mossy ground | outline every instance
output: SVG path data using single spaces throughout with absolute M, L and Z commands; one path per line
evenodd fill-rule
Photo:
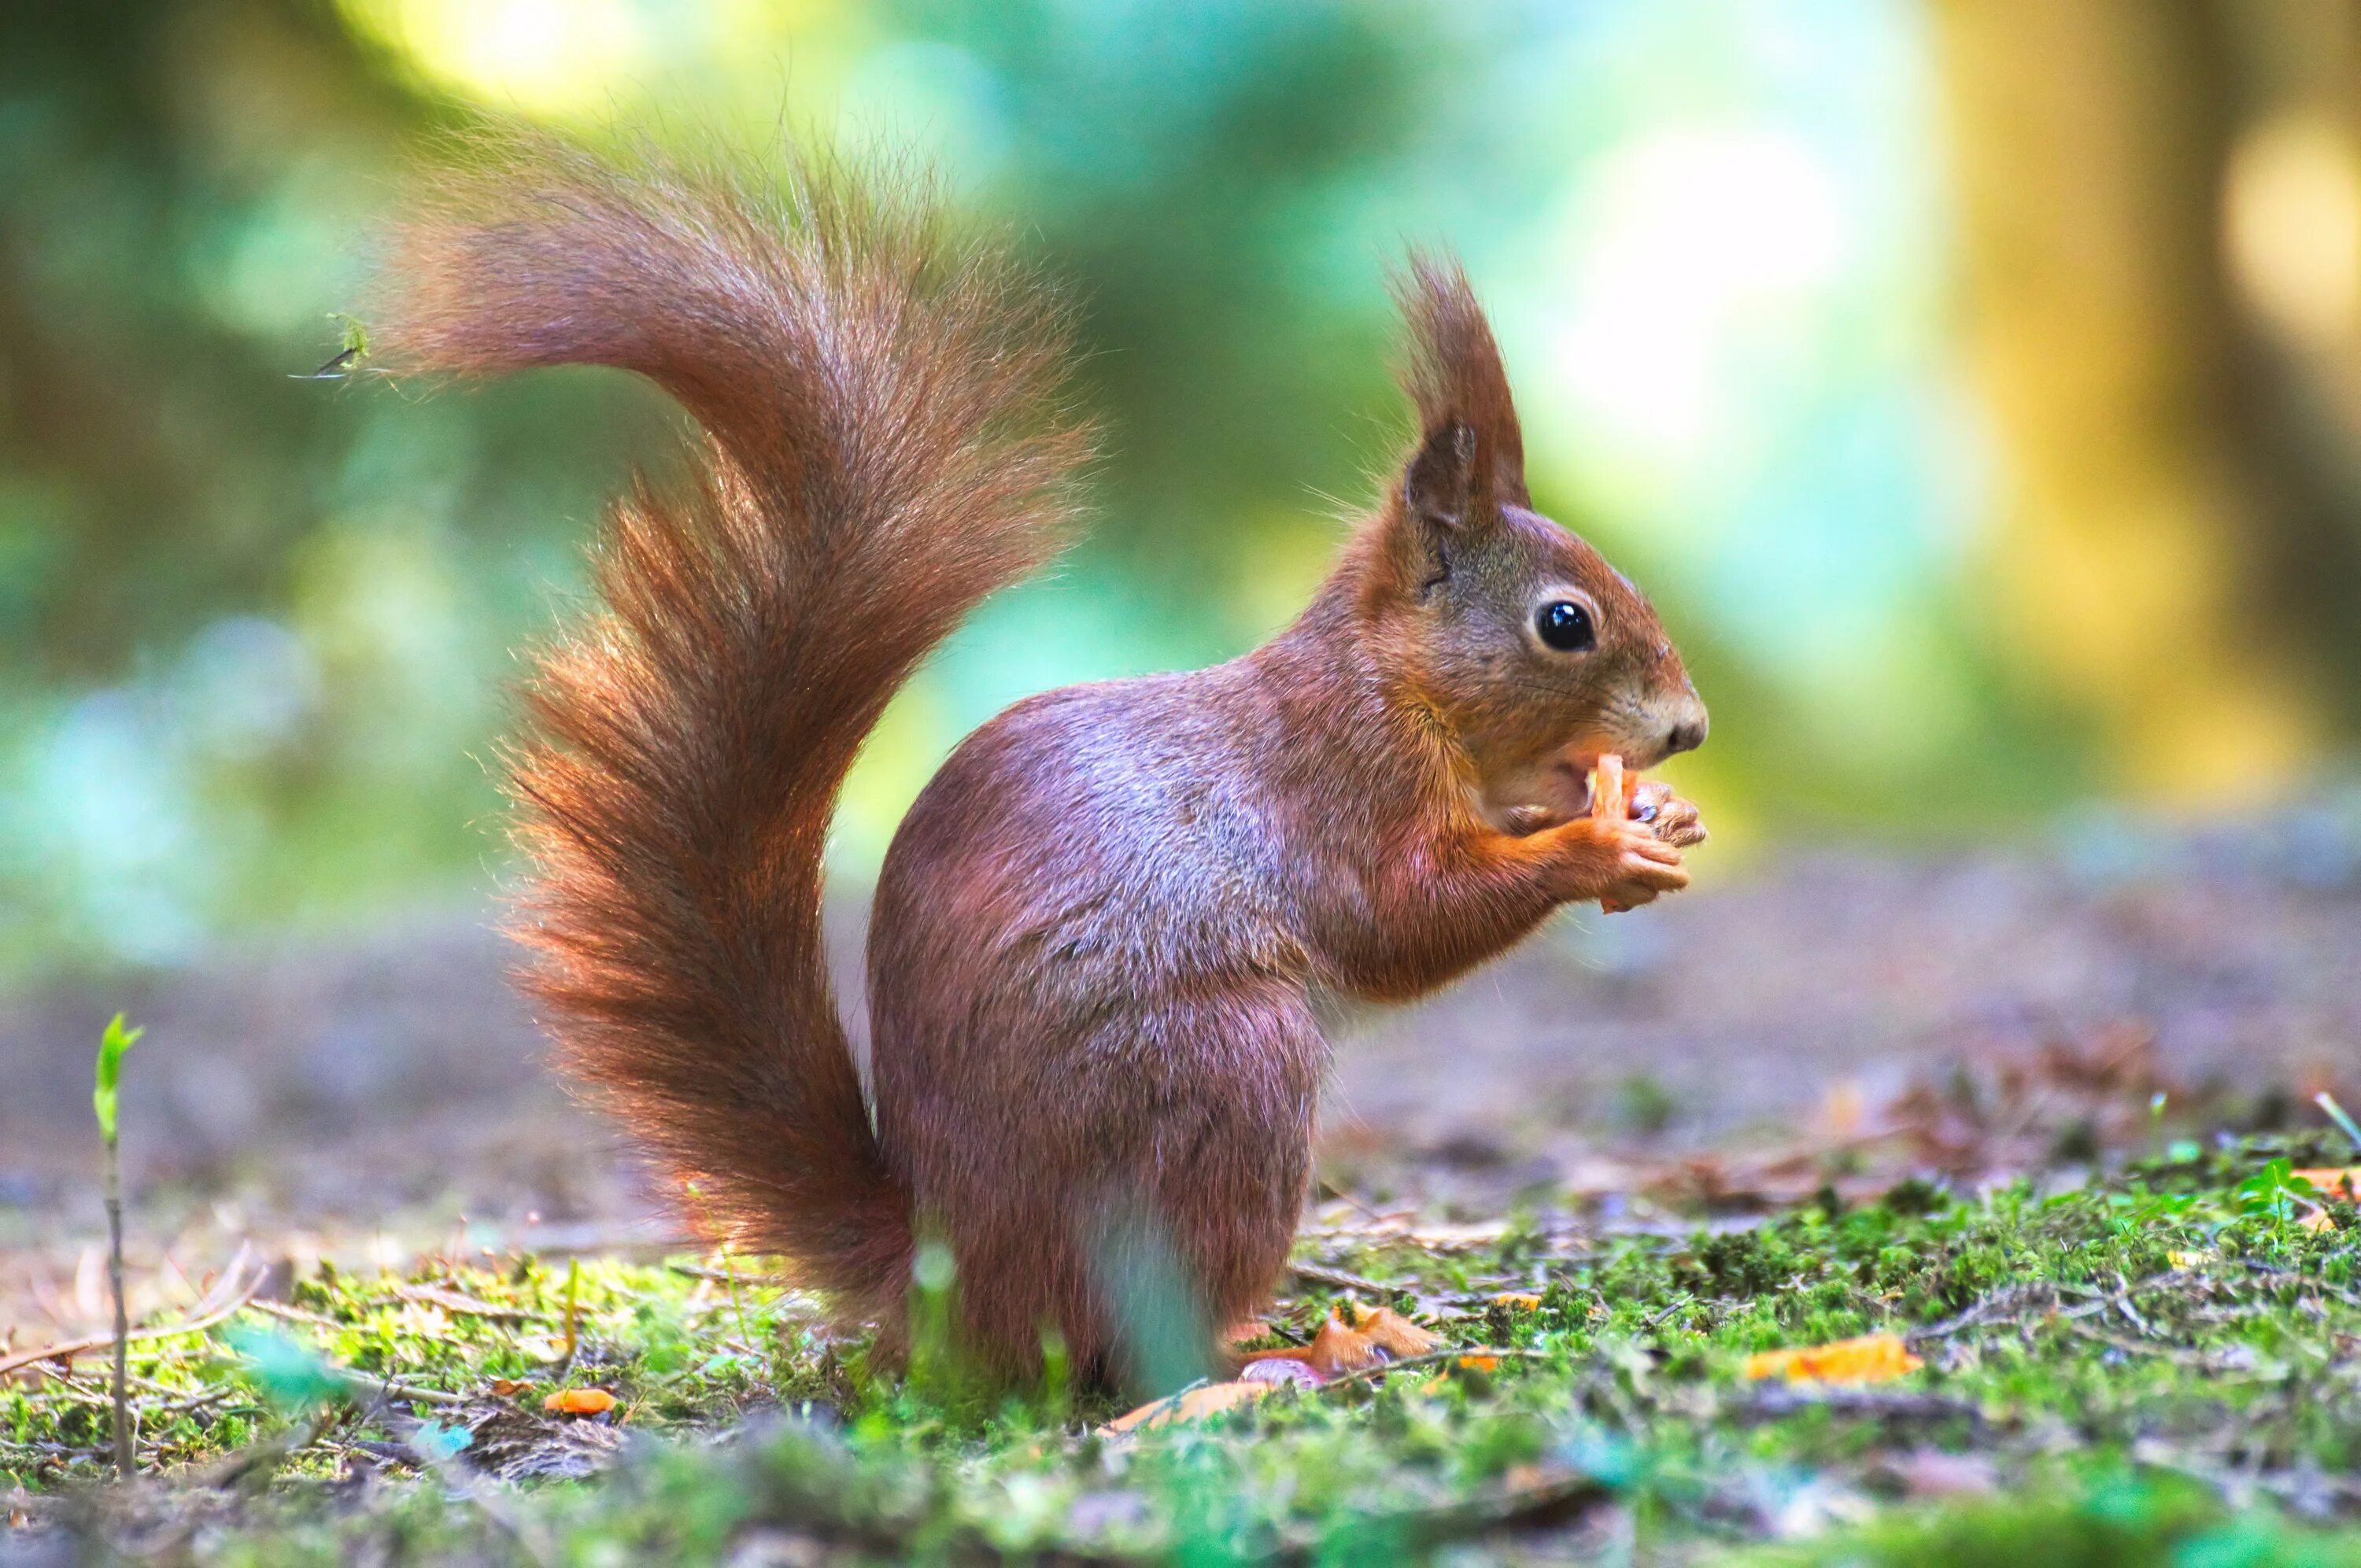
M 1224 1415 L 1114 1438 L 1096 1430 L 1119 1407 L 1051 1387 L 982 1401 L 937 1359 L 906 1380 L 873 1376 L 860 1344 L 828 1341 L 796 1296 L 759 1284 L 750 1268 L 511 1257 L 440 1260 L 408 1278 L 326 1272 L 203 1333 L 139 1344 L 132 1359 L 149 1481 L 127 1495 L 100 1485 L 109 1420 L 99 1359 L 0 1391 L 0 1486 L 28 1529 L 0 1540 L 0 1557 L 78 1546 L 198 1563 L 1103 1560 L 1387 1562 L 1415 1560 L 1929 1563 L 2361 1563 L 2361 1225 L 2352 1204 L 2310 1192 L 2290 1167 L 2352 1164 L 2353 1152 L 2325 1139 L 2248 1140 L 2048 1191 L 2026 1182 L 1969 1196 L 1912 1183 L 1850 1208 L 1828 1196 L 1741 1228 L 1604 1236 L 1543 1204 L 1491 1234 L 1350 1223 L 1307 1233 L 1298 1257 L 1323 1278 L 1356 1275 L 1382 1292 L 1303 1283 L 1285 1299 L 1275 1332 L 1303 1338 L 1340 1296 L 1385 1299 L 1487 1360 L 1448 1359 L 1360 1382 L 1277 1393 Z M 1882 1383 L 1825 1388 L 1748 1378 L 1749 1354 L 1875 1332 L 1901 1334 L 1924 1365 Z M 544 1414 L 558 1387 L 605 1389 L 617 1403 L 598 1418 Z M 353 1374 L 325 1403 L 305 1403 L 328 1368 Z M 382 1397 L 388 1381 L 464 1403 Z

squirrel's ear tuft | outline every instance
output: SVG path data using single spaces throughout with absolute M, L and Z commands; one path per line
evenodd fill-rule
M 1502 504 L 1528 506 L 1521 429 L 1503 366 L 1490 328 L 1458 261 L 1414 250 L 1392 284 L 1408 329 L 1408 356 L 1400 378 L 1420 416 L 1422 441 L 1404 477 L 1404 496 L 1414 512 L 1452 527 L 1464 527 Z

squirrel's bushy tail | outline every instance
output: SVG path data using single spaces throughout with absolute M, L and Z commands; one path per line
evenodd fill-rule
M 982 597 L 1036 568 L 1055 547 L 1088 437 L 1062 407 L 1068 326 L 1053 293 L 996 246 L 952 238 L 926 181 L 807 156 L 770 184 L 642 155 L 625 167 L 543 141 L 507 140 L 444 179 L 393 236 L 371 324 L 373 357 L 387 368 L 479 376 L 572 362 L 636 370 L 681 400 L 707 432 L 694 480 L 664 489 L 643 481 L 613 515 L 595 560 L 600 609 L 543 650 L 528 689 L 531 726 L 511 754 L 511 787 L 533 879 L 512 927 L 535 955 L 528 983 L 547 1009 L 563 1059 L 695 1193 L 690 1216 L 747 1250 L 778 1255 L 854 1316 L 891 1311 L 907 1285 L 909 1200 L 881 1157 L 825 970 L 821 928 L 822 849 L 838 790 L 862 739 L 913 667 Z

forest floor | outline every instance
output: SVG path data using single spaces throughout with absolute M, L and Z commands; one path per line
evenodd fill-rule
M 479 918 L 443 919 L 126 980 L 60 982 L 0 1006 L 0 1364 L 105 1331 L 106 1292 L 86 1073 L 98 1024 L 118 1006 L 151 1029 L 128 1063 L 123 1121 L 131 1202 L 132 1371 L 144 1482 L 107 1487 L 104 1354 L 36 1354 L 0 1375 L 0 1565 L 75 1562 L 93 1544 L 131 1560 L 209 1562 L 1421 1561 L 2361 1563 L 2361 1222 L 2339 1177 L 2361 1154 L 2312 1104 L 2323 1089 L 2361 1106 L 2361 815 L 2349 801 L 2200 835 L 2094 818 L 2014 846 L 1938 856 L 1811 855 L 1758 866 L 1637 916 L 1573 921 L 1434 1005 L 1378 1024 L 1341 1051 L 1316 1199 L 1262 1345 L 1301 1344 L 1327 1320 L 1389 1305 L 1439 1337 L 1437 1352 L 1321 1385 L 1204 1388 L 1124 1427 L 1125 1402 L 1045 1387 L 986 1400 L 941 1353 L 889 1379 L 752 1260 L 694 1255 L 607 1130 L 552 1089 Z

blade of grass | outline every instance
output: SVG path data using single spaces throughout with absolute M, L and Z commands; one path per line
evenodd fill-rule
M 2323 1090 L 2314 1096 L 2315 1102 L 2344 1133 L 2354 1146 L 2357 1157 L 2361 1156 L 2361 1127 L 2345 1110 L 2330 1092 Z

